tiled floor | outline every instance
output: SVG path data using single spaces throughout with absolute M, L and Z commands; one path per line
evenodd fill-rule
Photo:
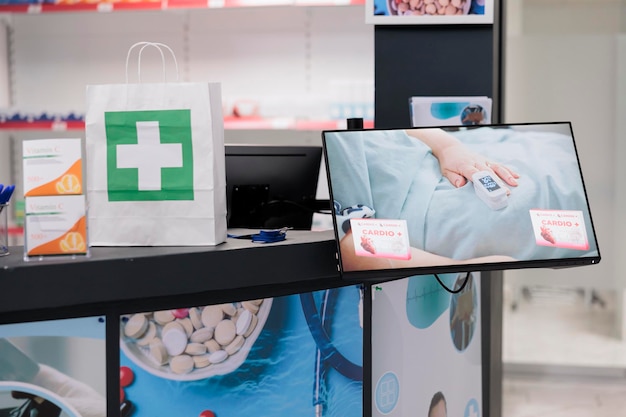
M 502 417 L 607 417 L 626 416 L 626 381 L 622 379 L 592 378 L 588 377 L 582 378 L 571 377 L 561 378 L 557 377 L 507 376 L 503 382 L 503 398 Z
M 514 310 L 510 297 L 505 297 L 505 309 L 503 315 L 503 354 L 504 368 L 502 417 L 585 417 L 626 416 L 626 342 L 617 339 L 613 333 L 615 314 L 610 293 L 601 295 L 604 306 L 597 303 L 591 304 L 583 292 L 572 290 L 558 290 L 547 288 L 535 288 L 528 292 L 529 297 L 520 297 Z

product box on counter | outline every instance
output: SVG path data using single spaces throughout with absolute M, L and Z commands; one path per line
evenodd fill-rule
M 23 160 L 24 196 L 28 197 L 35 196 L 52 195 L 83 194 L 81 139 L 49 139 L 27 140 L 23 142 Z
M 74 195 L 72 196 L 48 196 L 26 197 L 25 206 L 25 256 L 60 255 L 85 254 L 88 252 L 85 195 Z

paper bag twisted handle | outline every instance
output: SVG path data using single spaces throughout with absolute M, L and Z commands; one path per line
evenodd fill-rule
M 179 69 L 175 54 L 172 49 L 168 46 L 162 43 L 154 42 L 137 42 L 129 48 L 127 55 L 126 62 L 126 82 L 128 85 L 129 79 L 129 64 L 132 51 L 137 47 L 141 46 L 139 51 L 137 60 L 138 82 L 141 83 L 141 57 L 143 52 L 145 48 L 149 47 L 153 47 L 157 49 L 161 56 L 162 65 L 163 73 L 163 82 L 166 82 L 167 78 L 166 73 L 165 56 L 162 47 L 168 50 L 174 62 L 176 71 L 176 81 L 180 80 L 179 79 Z

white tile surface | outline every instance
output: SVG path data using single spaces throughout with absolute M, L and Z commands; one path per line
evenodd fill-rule
M 533 288 L 528 297 L 511 297 L 510 287 L 505 294 L 503 317 L 503 356 L 504 368 L 502 410 L 502 417 L 605 417 L 626 416 L 626 343 L 613 335 L 613 328 L 616 314 L 612 304 L 612 293 L 600 294 L 605 306 L 589 302 L 589 294 L 571 289 Z
M 602 294 L 601 298 L 607 303 L 605 307 L 587 302 L 584 293 L 536 289 L 531 292 L 531 298 L 519 297 L 516 309 L 511 308 L 512 303 L 505 303 L 503 314 L 503 363 L 560 365 L 626 368 L 626 342 L 618 339 L 613 333 L 615 322 L 615 311 L 612 307 L 612 294 Z
M 626 415 L 626 381 L 622 379 L 580 379 L 572 378 L 564 379 L 557 377 L 549 378 L 508 376 L 503 380 L 503 402 L 502 417 L 613 417 Z

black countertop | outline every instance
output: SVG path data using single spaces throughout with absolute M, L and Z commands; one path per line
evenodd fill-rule
M 12 247 L 10 255 L 0 258 L 0 322 L 19 321 L 18 313 L 39 312 L 32 317 L 50 316 L 50 310 L 58 311 L 59 316 L 67 317 L 70 310 L 76 314 L 97 314 L 113 305 L 117 308 L 139 311 L 144 308 L 169 307 L 269 297 L 335 287 L 348 284 L 341 280 L 337 268 L 335 240 L 332 232 L 288 231 L 286 241 L 268 244 L 253 243 L 248 240 L 228 238 L 225 243 L 215 246 L 193 247 L 91 247 L 90 255 L 73 258 L 52 258 L 24 260 L 22 247 Z

